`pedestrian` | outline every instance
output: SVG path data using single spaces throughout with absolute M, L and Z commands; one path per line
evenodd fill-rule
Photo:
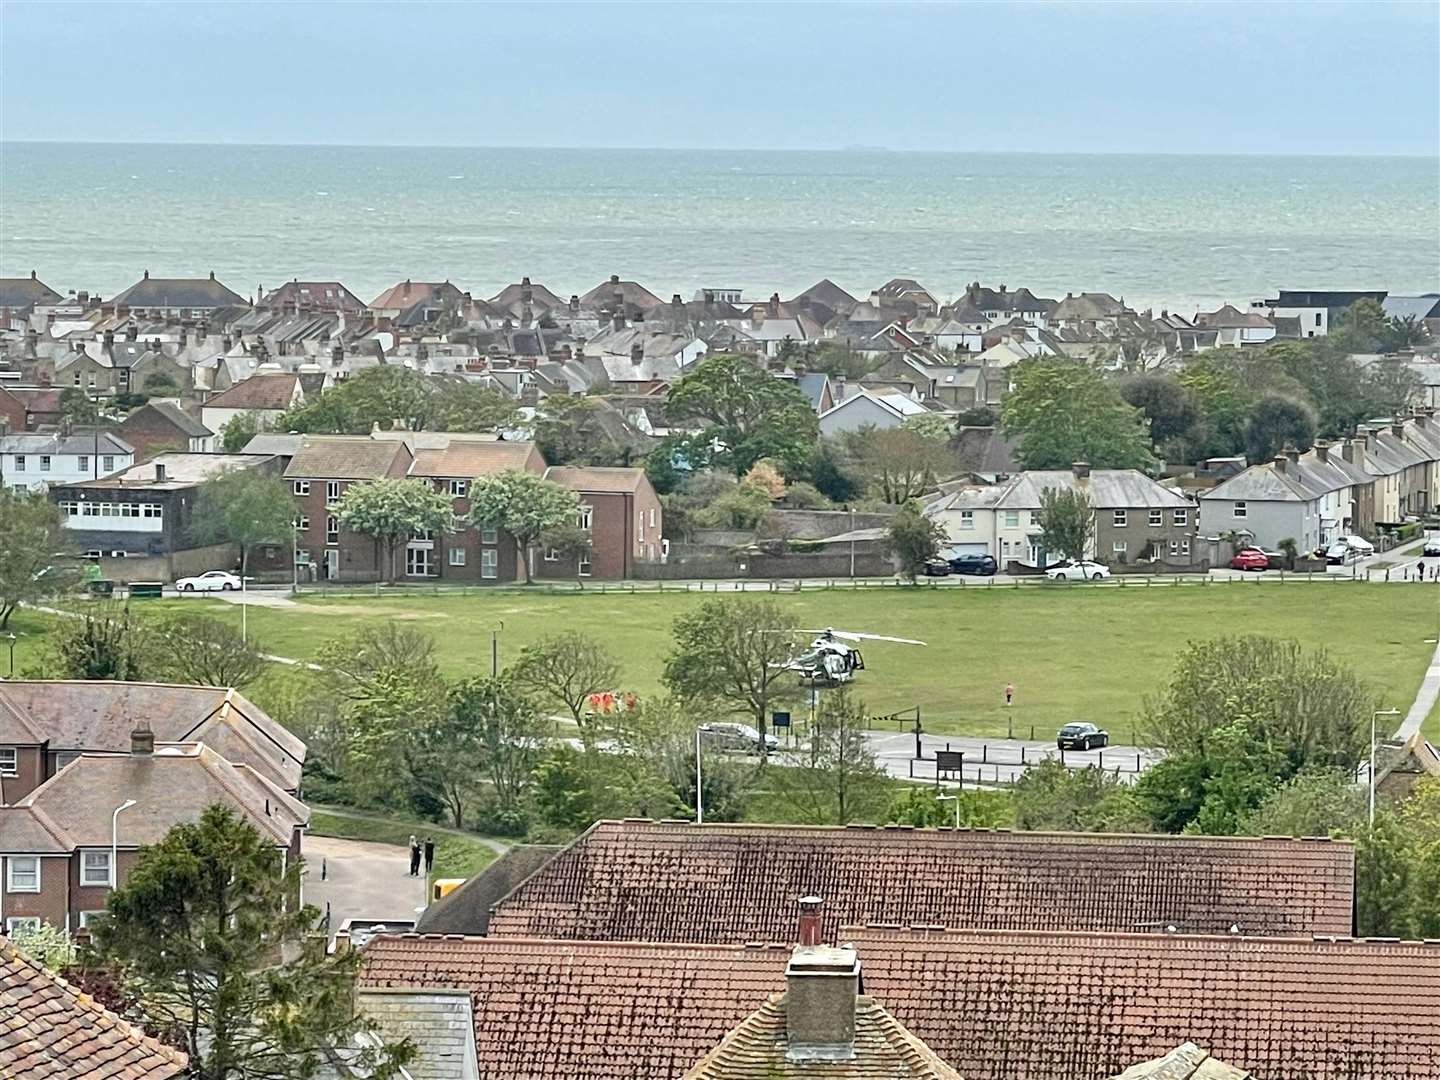
M 419 843 L 415 835 L 411 834 L 409 840 L 409 872 L 410 876 L 417 876 L 418 872 L 421 855 L 421 851 Z
M 1418 576 L 1417 580 L 1423 583 L 1425 579 L 1426 568 L 1424 562 L 1421 561 L 1417 563 Z
M 1007 707 L 1011 706 L 1014 692 L 1014 687 L 1013 683 L 1007 683 L 1004 690 L 1005 704 Z
M 435 844 L 432 837 L 426 836 L 423 847 L 424 859 L 424 868 L 427 876 L 430 872 L 433 864 L 435 848 Z

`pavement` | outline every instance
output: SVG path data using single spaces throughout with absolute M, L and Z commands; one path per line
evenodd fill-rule
M 426 877 L 408 875 L 408 850 L 400 846 L 306 834 L 303 843 L 305 862 L 303 901 L 317 908 L 323 917 L 329 907 L 331 934 L 348 918 L 390 919 L 413 924 L 426 903 Z
M 1140 772 L 1162 759 L 1163 753 L 1155 749 L 1124 745 L 1117 745 L 1086 752 L 1068 750 L 1061 753 L 1053 740 L 1030 740 L 954 735 L 921 735 L 922 760 L 914 761 L 915 737 L 912 732 L 866 732 L 866 742 L 876 759 L 892 777 L 934 782 L 936 775 L 936 749 L 964 752 L 962 774 L 966 783 L 1003 783 L 1018 779 L 1028 767 L 1049 758 L 1062 759 L 1067 766 L 1081 768 L 1093 765 L 1111 771 L 1126 782 L 1133 781 Z

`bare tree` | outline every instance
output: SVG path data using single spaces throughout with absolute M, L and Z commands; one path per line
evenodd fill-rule
M 574 720 L 587 746 L 593 736 L 587 723 L 585 707 L 591 695 L 617 689 L 620 678 L 620 666 L 614 655 L 595 639 L 575 631 L 545 638 L 523 650 L 514 668 L 514 676 L 518 684 L 543 700 L 564 708 Z
M 839 689 L 826 696 L 807 745 L 784 756 L 781 762 L 786 768 L 777 781 L 780 793 L 802 819 L 810 823 L 843 825 L 860 819 L 878 820 L 888 806 L 889 794 L 887 777 L 867 745 L 864 733 L 864 704 L 853 699 L 847 689 Z

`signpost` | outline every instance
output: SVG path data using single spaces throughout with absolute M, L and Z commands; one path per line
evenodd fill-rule
M 963 751 L 940 750 L 936 749 L 936 782 L 938 786 L 941 781 L 951 779 L 956 780 L 963 789 Z

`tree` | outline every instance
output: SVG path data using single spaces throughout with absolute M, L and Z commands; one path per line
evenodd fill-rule
M 1426 323 L 1412 314 L 1402 316 L 1396 316 L 1391 318 L 1384 332 L 1384 344 L 1383 351 L 1390 352 L 1412 350 L 1430 341 L 1430 334 Z
M 151 625 L 137 616 L 133 616 L 128 607 L 112 603 L 104 603 L 89 608 L 77 617 L 61 620 L 50 635 L 51 667 L 58 678 L 82 680 L 143 681 L 153 674 L 153 638 Z
M 676 697 L 686 701 L 707 700 L 720 702 L 751 717 L 763 740 L 771 707 L 785 697 L 786 685 L 794 676 L 787 665 L 793 660 L 797 627 L 793 618 L 775 603 L 744 598 L 716 598 L 703 602 L 698 608 L 677 618 L 673 630 L 674 645 L 664 664 L 663 682 Z
M 1119 385 L 1121 396 L 1130 405 L 1138 409 L 1148 422 L 1151 443 L 1154 448 L 1180 447 L 1192 440 L 1202 419 L 1200 410 L 1194 395 L 1179 379 L 1172 375 L 1152 373 L 1126 378 Z
M 436 388 L 433 415 L 426 419 L 427 429 L 450 432 L 483 433 L 502 431 L 514 425 L 518 416 L 516 403 L 504 394 L 479 383 L 450 379 Z
M 202 485 L 195 501 L 190 529 L 192 541 L 197 544 L 232 543 L 239 549 L 241 577 L 247 573 L 250 553 L 257 544 L 292 541 L 296 506 L 290 491 L 280 477 L 254 468 L 239 468 L 225 471 Z
M 903 430 L 911 431 L 944 446 L 948 446 L 957 434 L 957 425 L 954 417 L 939 412 L 928 412 L 906 418 L 900 426 Z
M 1367 810 L 1366 789 L 1355 784 L 1352 777 L 1341 770 L 1322 766 L 1304 769 L 1268 793 L 1260 804 L 1242 817 L 1237 832 L 1241 835 L 1310 837 L 1338 835 L 1354 836 L 1365 823 Z
M 1376 353 L 1386 340 L 1390 325 L 1390 320 L 1379 301 L 1369 297 L 1362 297 L 1348 306 L 1340 315 L 1333 333 L 1347 351 L 1365 353 Z
M 1266 394 L 1252 406 L 1245 428 L 1246 454 L 1252 462 L 1268 461 L 1284 448 L 1292 446 L 1302 451 L 1308 449 L 1313 443 L 1316 432 L 1317 418 L 1314 410 L 1305 402 L 1275 394 Z
M 476 479 L 471 488 L 470 521 L 477 527 L 504 530 L 511 536 L 526 584 L 532 582 L 527 552 L 546 532 L 576 522 L 580 509 L 579 497 L 572 491 L 537 474 L 507 469 L 500 473 Z
M 540 720 L 533 705 L 521 692 L 513 678 L 507 674 L 496 678 L 473 678 L 459 683 L 450 690 L 450 708 L 456 724 L 474 730 L 478 736 L 479 775 L 488 780 L 498 804 L 501 821 L 521 822 L 521 806 L 542 741 Z
M 1196 357 L 1176 376 L 1179 383 L 1191 393 L 1203 418 L 1192 436 L 1193 444 L 1186 448 L 1195 456 L 1223 456 L 1241 452 L 1244 446 L 1244 424 L 1254 394 L 1225 360 L 1231 350 L 1216 349 Z
M 523 650 L 514 668 L 514 676 L 518 684 L 542 700 L 567 710 L 588 746 L 594 735 L 586 716 L 586 705 L 592 695 L 618 689 L 620 678 L 619 664 L 613 654 L 600 642 L 577 632 L 567 632 L 545 638 Z
M 1154 463 L 1141 414 L 1121 398 L 1114 385 L 1106 381 L 1097 369 L 1080 361 L 1051 357 L 1023 360 L 1013 368 L 1013 387 L 1001 406 L 1001 422 L 1007 433 L 1020 437 L 1018 456 L 1025 469 L 1066 469 L 1075 461 L 1085 461 L 1098 468 L 1146 468 Z
M 411 1043 L 386 1044 L 355 1006 L 354 987 L 362 955 L 356 950 L 327 953 L 324 936 L 311 932 L 319 912 L 295 902 L 300 890 L 301 862 L 285 862 L 273 841 L 223 807 L 211 805 L 196 822 L 175 825 L 160 843 L 142 850 L 124 885 L 109 895 L 106 916 L 94 926 L 95 949 L 102 961 L 120 970 L 127 985 L 137 991 L 139 1012 L 158 1029 L 179 1032 L 195 1080 L 302 1080 L 322 1065 L 330 1048 L 344 1047 L 365 1076 L 390 1077 L 414 1055 Z M 357 1051 L 355 1035 L 364 1031 L 369 1048 Z
M 1093 766 L 1071 770 L 1052 757 L 1026 769 L 1013 786 L 1016 827 L 1026 830 L 1140 832 L 1149 831 L 1149 821 L 1129 786 L 1111 774 Z
M 12 613 L 18 605 L 39 603 L 73 586 L 79 580 L 78 567 L 63 555 L 75 548 L 58 510 L 43 493 L 15 491 L 0 484 L 0 631 L 6 630 Z
M 238 412 L 221 427 L 221 442 L 223 451 L 227 453 L 240 453 L 254 436 L 269 429 L 265 419 L 258 412 Z
M 890 520 L 886 530 L 885 550 L 899 559 L 901 570 L 913 585 L 928 560 L 936 557 L 941 544 L 948 539 L 943 526 L 933 518 L 925 515 L 917 502 L 909 501 Z
M 838 439 L 830 437 L 821 437 L 817 442 L 811 462 L 811 479 L 817 489 L 835 503 L 846 504 L 857 498 L 862 493 L 864 480 L 847 446 Z
M 744 482 L 761 490 L 772 502 L 784 497 L 786 487 L 785 480 L 774 463 L 766 459 L 760 459 L 753 464 L 744 476 Z
M 1080 561 L 1089 557 L 1094 541 L 1096 526 L 1094 509 L 1086 492 L 1070 488 L 1046 488 L 1041 493 L 1042 544 L 1047 553 L 1055 552 L 1069 559 Z
M 98 423 L 101 414 L 99 406 L 84 390 L 77 387 L 66 387 L 59 392 L 59 402 L 62 422 L 72 425 L 92 425 Z
M 542 412 L 535 420 L 535 441 L 547 463 L 554 465 L 573 464 L 592 466 L 630 466 L 637 455 L 632 446 L 615 438 L 609 421 L 619 419 L 616 409 L 601 397 L 555 395 L 545 399 Z
M 262 648 L 253 638 L 243 639 L 238 631 L 228 623 L 206 615 L 187 613 L 174 613 L 163 618 L 155 626 L 156 671 L 171 681 L 191 685 L 242 688 L 256 680 L 267 667 Z
M 783 771 L 777 780 L 780 795 L 802 821 L 822 825 L 845 825 L 857 820 L 877 821 L 889 805 L 891 784 L 885 771 L 876 761 L 865 740 L 864 705 L 853 700 L 847 688 L 827 693 L 809 735 L 808 745 L 782 756 Z
M 348 486 L 336 507 L 336 516 L 345 527 L 372 537 L 385 551 L 387 581 L 394 581 L 396 574 L 395 555 L 401 545 L 417 534 L 438 533 L 453 529 L 455 521 L 451 499 L 420 478 L 388 478 Z
M 866 428 L 852 436 L 852 445 L 861 469 L 868 478 L 873 492 L 883 502 L 894 505 L 903 504 L 933 487 L 936 477 L 951 462 L 947 442 L 929 436 L 911 428 L 901 426 L 887 429 Z
M 950 788 L 932 788 L 927 785 L 905 784 L 903 793 L 893 797 L 885 816 L 886 823 L 900 824 L 916 828 L 933 827 L 954 827 L 957 817 L 954 799 L 958 797 L 959 823 L 961 828 L 1013 828 L 1015 823 L 1013 799 L 1009 792 Z
M 789 476 L 802 471 L 818 438 L 818 421 L 806 397 L 792 384 L 776 378 L 745 357 L 719 353 L 704 359 L 673 385 L 666 401 L 666 415 L 673 423 L 702 422 L 707 426 L 688 445 L 692 466 L 710 465 L 727 468 L 740 477 L 760 458 L 773 458 Z
M 280 431 L 336 434 L 368 434 L 376 424 L 387 430 L 397 421 L 412 430 L 434 430 L 433 424 L 440 415 L 441 383 L 410 368 L 385 364 L 362 369 L 306 403 L 286 411 L 276 421 L 275 428 Z

